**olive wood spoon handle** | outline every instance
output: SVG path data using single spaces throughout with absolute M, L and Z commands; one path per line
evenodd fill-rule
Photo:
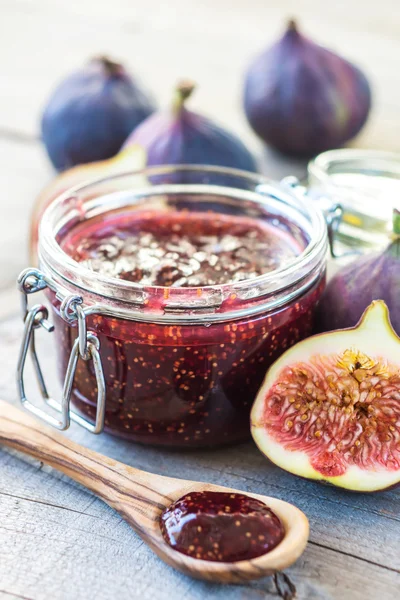
M 136 469 L 95 452 L 73 442 L 59 433 L 38 423 L 34 418 L 4 401 L 0 401 L 0 443 L 32 456 L 64 473 L 90 490 L 112 507 L 124 518 L 159 557 L 171 566 L 195 578 L 224 583 L 237 583 L 270 575 L 291 565 L 303 552 L 307 543 L 309 530 L 308 521 L 304 514 L 293 505 L 277 499 L 255 494 L 247 494 L 264 502 L 279 516 L 286 530 L 285 536 L 278 546 L 268 553 L 252 560 L 232 562 L 214 562 L 196 559 L 172 549 L 163 539 L 159 525 L 160 514 L 166 507 L 186 493 L 198 491 L 240 492 L 231 488 L 161 476 Z

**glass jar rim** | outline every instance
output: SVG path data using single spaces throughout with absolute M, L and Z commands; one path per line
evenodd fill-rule
M 204 309 L 208 307 L 215 313 L 216 306 L 233 293 L 247 301 L 273 294 L 299 282 L 314 269 L 323 265 L 326 259 L 328 240 L 325 220 L 322 211 L 311 202 L 306 196 L 295 191 L 291 186 L 271 180 L 261 175 L 241 170 L 203 165 L 165 165 L 118 173 L 86 181 L 67 190 L 52 201 L 43 214 L 39 228 L 39 261 L 61 285 L 68 284 L 93 293 L 104 301 L 131 303 L 132 307 L 140 310 L 146 306 L 146 297 L 150 294 L 163 294 L 167 289 L 176 300 L 198 297 L 198 303 L 191 303 L 191 313 L 198 311 L 204 315 Z M 277 269 L 251 279 L 246 279 L 238 282 L 195 287 L 175 287 L 150 286 L 106 276 L 88 269 L 76 261 L 63 250 L 57 240 L 54 231 L 54 222 L 61 207 L 81 192 L 87 192 L 92 187 L 128 177 L 151 177 L 176 173 L 179 171 L 237 177 L 255 186 L 254 193 L 259 197 L 257 203 L 266 205 L 271 197 L 286 201 L 301 214 L 305 214 L 310 223 L 310 239 L 304 250 L 289 263 Z M 242 189 L 228 186 L 224 189 L 239 197 L 246 192 Z M 204 192 L 217 187 L 204 182 Z M 199 302 L 199 289 L 202 297 Z M 186 188 L 188 184 L 179 184 Z M 138 190 L 132 189 L 133 195 Z
M 326 182 L 330 176 L 330 168 L 336 165 L 347 163 L 349 167 L 353 164 L 355 164 L 353 171 L 357 170 L 357 162 L 360 166 L 358 168 L 361 169 L 362 162 L 369 163 L 383 174 L 400 179 L 400 153 L 386 151 L 365 149 L 365 150 L 348 148 L 341 149 L 329 150 L 318 155 L 308 163 L 308 174 L 316 180 L 322 182 Z
M 370 250 L 378 250 L 387 246 L 389 237 L 392 231 L 393 210 L 396 206 L 395 199 L 398 195 L 400 180 L 400 153 L 376 150 L 361 150 L 348 148 L 348 149 L 331 150 L 320 154 L 308 164 L 308 192 L 323 208 L 338 204 L 342 207 L 343 213 L 337 232 L 337 239 L 342 241 L 347 246 Z

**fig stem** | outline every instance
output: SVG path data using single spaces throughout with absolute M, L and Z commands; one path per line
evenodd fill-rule
M 296 31 L 296 33 L 298 29 L 296 20 L 293 18 L 289 20 L 287 24 L 287 30 L 290 31 Z
M 195 88 L 195 82 L 188 80 L 181 80 L 176 87 L 174 96 L 173 101 L 173 112 L 177 114 L 180 112 L 183 107 L 186 100 L 190 97 L 193 92 Z
M 120 75 L 123 69 L 122 64 L 112 60 L 106 56 L 101 55 L 94 58 L 93 60 L 100 62 L 103 67 L 105 71 L 108 75 L 113 76 Z

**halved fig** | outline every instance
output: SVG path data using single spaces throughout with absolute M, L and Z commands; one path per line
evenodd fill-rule
M 251 414 L 251 429 L 253 437 L 260 450 L 274 463 L 285 470 L 302 477 L 321 481 L 354 491 L 375 491 L 394 486 L 400 482 L 400 339 L 392 328 L 386 304 L 379 299 L 370 305 L 355 328 L 336 331 L 310 337 L 285 352 L 270 368 L 255 401 Z

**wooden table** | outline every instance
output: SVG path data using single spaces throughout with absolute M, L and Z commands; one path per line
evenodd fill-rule
M 14 369 L 21 329 L 14 283 L 16 275 L 27 264 L 26 241 L 29 213 L 34 197 L 53 174 L 37 136 L 41 105 L 55 82 L 91 55 L 106 52 L 125 61 L 155 94 L 162 106 L 168 102 L 172 85 L 181 76 L 191 76 L 201 84 L 191 104 L 238 132 L 259 157 L 265 173 L 273 177 L 306 172 L 304 163 L 284 160 L 263 149 L 249 130 L 240 109 L 242 75 L 249 58 L 280 33 L 283 19 L 294 15 L 290 0 L 275 2 L 264 0 L 204 0 L 195 3 L 182 0 L 135 2 L 124 0 L 105 3 L 89 0 L 69 4 L 59 0 L 2 0 L 0 10 L 0 161 L 1 210 L 0 223 L 0 397 L 15 403 Z M 34 461 L 0 450 L 0 598 L 23 598 L 35 600 L 137 599 L 277 599 L 271 578 L 245 587 L 224 587 L 192 581 L 164 566 L 114 512 L 74 483 Z M 93 448 L 132 465 L 165 474 L 212 481 L 255 492 L 274 495 L 297 504 L 309 516 L 312 536 L 304 556 L 287 572 L 300 599 L 387 600 L 399 597 L 400 581 L 399 492 L 391 491 L 374 495 L 355 495 L 297 479 L 269 464 L 251 443 L 214 452 L 170 452 L 130 445 L 105 435 L 95 437 L 74 426 L 67 435 Z M 400 151 L 400 13 L 397 0 L 321 2 L 317 0 L 297 0 L 294 10 L 306 32 L 360 64 L 368 73 L 374 85 L 375 108 L 369 123 L 354 145 Z M 51 357 L 51 336 L 43 336 L 44 354 Z M 53 376 L 50 387 L 60 390 Z M 55 372 L 47 358 L 46 371 Z

